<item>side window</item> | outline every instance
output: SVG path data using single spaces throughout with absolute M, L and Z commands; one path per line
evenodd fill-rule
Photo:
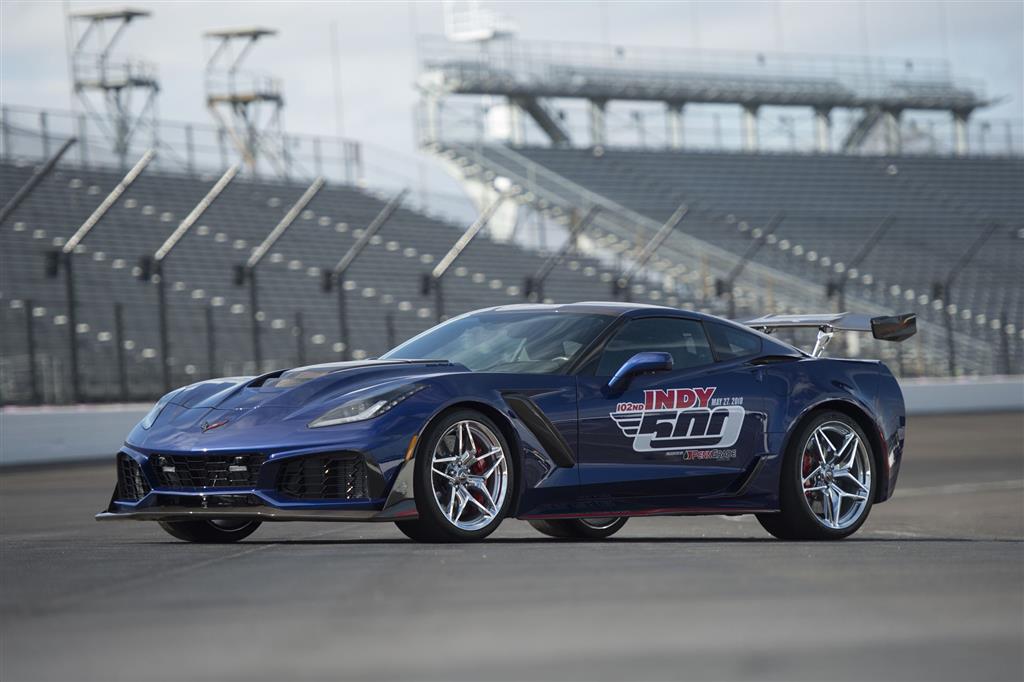
M 761 351 L 762 343 L 761 338 L 754 334 L 730 326 L 712 322 L 706 322 L 705 325 L 715 352 L 719 359 L 723 361 L 755 355 Z
M 701 323 L 690 320 L 675 318 L 644 318 L 630 321 L 609 341 L 601 356 L 596 372 L 596 376 L 612 376 L 625 361 L 637 353 L 648 351 L 669 352 L 674 358 L 674 369 L 684 369 L 713 363 L 714 359 Z

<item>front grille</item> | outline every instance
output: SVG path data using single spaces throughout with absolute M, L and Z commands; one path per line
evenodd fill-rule
M 137 501 L 150 492 L 150 487 L 144 476 L 138 463 L 131 457 L 124 453 L 118 453 L 117 460 L 118 481 L 117 488 L 117 497 L 122 500 Z
M 366 470 L 365 462 L 361 456 L 349 453 L 314 456 L 293 459 L 283 463 L 279 472 L 276 488 L 281 494 L 298 499 L 343 499 L 348 500 L 368 498 Z
M 191 488 L 207 488 L 250 487 L 256 485 L 260 467 L 266 459 L 265 455 L 249 454 L 218 456 L 152 455 L 150 460 L 160 488 L 172 489 Z

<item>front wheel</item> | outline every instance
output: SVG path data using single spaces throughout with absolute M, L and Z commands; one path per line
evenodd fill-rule
M 415 497 L 419 519 L 395 522 L 399 530 L 412 539 L 424 542 L 455 542 L 481 540 L 494 531 L 505 516 L 511 503 L 514 471 L 511 461 L 511 451 L 499 428 L 486 416 L 473 410 L 459 410 L 444 416 L 431 426 L 416 459 Z
M 853 419 L 839 412 L 824 412 L 812 418 L 795 436 L 787 451 L 782 467 L 780 493 L 781 513 L 757 514 L 758 522 L 776 538 L 792 540 L 831 540 L 845 538 L 860 528 L 869 514 L 875 494 L 876 479 L 873 475 L 874 458 L 870 444 L 863 431 Z
M 625 524 L 628 519 L 624 517 L 596 517 L 592 518 L 562 519 L 529 520 L 530 525 L 541 533 L 555 538 L 566 539 L 605 539 L 619 531 Z
M 261 525 L 261 521 L 217 519 L 212 520 L 166 521 L 158 522 L 162 529 L 175 538 L 193 543 L 227 543 L 236 542 L 249 536 Z

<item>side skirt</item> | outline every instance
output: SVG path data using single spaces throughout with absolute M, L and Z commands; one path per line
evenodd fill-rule
M 623 511 L 594 511 L 582 513 L 578 512 L 554 514 L 530 514 L 517 517 L 522 520 L 541 519 L 557 519 L 607 517 L 636 517 L 659 516 L 695 516 L 718 515 L 741 515 L 761 513 L 774 513 L 780 511 L 779 509 L 725 508 L 701 508 L 688 507 L 684 508 L 659 508 Z

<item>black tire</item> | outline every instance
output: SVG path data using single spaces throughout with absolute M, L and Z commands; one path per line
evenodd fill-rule
M 871 443 L 862 429 L 854 420 L 845 414 L 833 411 L 824 411 L 815 415 L 795 433 L 787 448 L 782 467 L 780 485 L 780 497 L 781 511 L 777 513 L 764 513 L 755 515 L 763 528 L 776 538 L 784 540 L 838 540 L 850 536 L 860 528 L 869 516 L 876 491 L 878 477 L 874 474 L 876 460 Z M 854 523 L 842 528 L 830 528 L 823 523 L 812 510 L 804 495 L 802 464 L 804 449 L 812 435 L 818 427 L 829 422 L 840 422 L 855 432 L 866 450 L 866 461 L 872 475 L 865 505 Z
M 261 525 L 261 521 L 237 520 L 193 520 L 189 521 L 160 521 L 159 525 L 170 535 L 181 540 L 196 543 L 230 543 L 239 541 L 249 536 Z
M 482 540 L 496 530 L 511 506 L 515 485 L 516 470 L 511 449 L 501 430 L 485 415 L 474 410 L 460 409 L 443 415 L 429 426 L 417 449 L 415 471 L 415 498 L 419 519 L 395 522 L 399 530 L 408 537 L 419 542 L 469 542 Z M 452 426 L 463 421 L 477 422 L 487 428 L 500 444 L 506 460 L 507 489 L 497 513 L 492 521 L 482 528 L 471 530 L 460 528 L 448 520 L 440 507 L 434 494 L 430 466 L 432 455 L 439 441 Z
M 543 534 L 560 539 L 582 539 L 595 540 L 608 538 L 622 528 L 628 519 L 624 517 L 616 518 L 529 520 L 530 525 Z
M 440 542 L 444 540 L 435 534 L 417 519 L 413 520 L 396 521 L 394 525 L 407 537 L 418 542 Z

